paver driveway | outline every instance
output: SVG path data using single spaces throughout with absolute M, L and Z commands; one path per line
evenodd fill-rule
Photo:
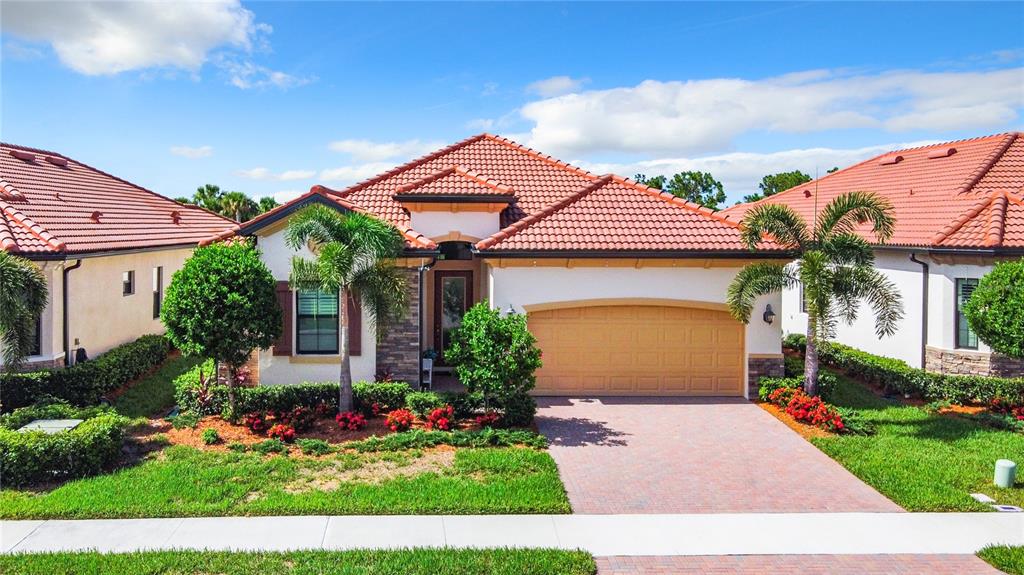
M 589 399 L 539 398 L 538 427 L 551 441 L 550 453 L 556 461 L 575 513 L 673 513 L 901 511 L 894 503 L 872 489 L 761 408 L 740 398 L 593 398 Z

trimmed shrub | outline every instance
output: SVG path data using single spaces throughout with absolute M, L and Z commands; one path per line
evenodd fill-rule
M 202 441 L 206 445 L 211 445 L 219 443 L 222 439 L 216 429 L 212 428 L 207 428 L 202 431 L 201 436 Z
M 67 368 L 57 368 L 27 373 L 0 373 L 0 394 L 3 410 L 8 411 L 31 404 L 48 397 L 60 399 L 76 405 L 89 405 L 98 403 L 102 396 L 143 375 L 164 361 L 171 349 L 169 341 L 161 335 L 145 335 L 134 341 L 118 346 L 92 360 Z
M 319 456 L 324 455 L 332 451 L 330 444 L 325 441 L 320 439 L 301 438 L 296 440 L 296 445 L 298 445 L 304 455 L 314 455 Z
M 48 403 L 19 408 L 8 414 L 0 415 L 0 428 L 16 430 L 37 419 L 90 419 L 99 415 L 116 413 L 111 407 L 107 406 L 75 407 L 65 402 L 59 402 Z
M 768 377 L 762 377 L 759 380 L 758 398 L 763 402 L 768 402 L 771 395 L 776 389 L 784 388 L 787 389 L 800 389 L 803 384 L 803 377 L 774 378 Z
M 788 378 L 798 377 L 803 378 L 805 371 L 805 366 L 804 361 L 800 358 L 788 355 L 784 356 L 784 376 Z
M 782 347 L 788 349 L 799 351 L 802 355 L 806 350 L 806 335 L 797 333 L 790 333 L 785 336 L 782 341 Z
M 453 431 L 453 432 L 414 430 L 405 433 L 391 434 L 382 437 L 373 436 L 363 440 L 346 443 L 344 447 L 363 452 L 394 451 L 425 448 L 443 444 L 459 447 L 470 447 L 474 448 L 522 446 L 540 449 L 547 447 L 547 440 L 544 436 L 531 431 L 488 428 L 476 431 Z
M 304 383 L 295 385 L 260 386 L 235 389 L 238 413 L 268 412 L 291 412 L 297 407 L 316 409 L 321 403 L 337 409 L 338 384 L 324 383 Z M 204 383 L 199 373 L 208 374 L 213 372 L 213 361 L 208 361 L 179 376 L 175 381 L 177 403 L 181 410 L 202 415 L 214 415 L 224 413 L 228 403 L 228 389 L 226 385 Z
M 284 442 L 276 438 L 272 438 L 251 445 L 251 450 L 264 455 L 272 453 L 287 453 L 288 447 Z
M 408 383 L 393 381 L 370 382 L 362 381 L 353 383 L 353 390 L 356 409 L 364 413 L 374 415 L 406 407 L 406 397 L 412 390 Z M 377 413 L 372 413 L 374 404 L 377 406 Z
M 443 405 L 452 405 L 456 417 L 460 419 L 470 418 L 483 407 L 483 400 L 482 395 L 478 393 L 456 392 L 440 392 L 436 394 L 440 397 Z
M 421 417 L 425 417 L 433 410 L 446 405 L 443 399 L 437 393 L 426 391 L 414 391 L 406 394 L 406 406 L 417 415 Z
M 989 345 L 992 349 L 1011 357 L 1024 358 L 1024 258 L 1017 260 L 996 263 L 993 269 L 981 279 L 965 306 L 963 311 L 971 328 L 977 335 L 979 339 Z

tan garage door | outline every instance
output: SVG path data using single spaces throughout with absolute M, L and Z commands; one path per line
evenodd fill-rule
M 743 395 L 744 326 L 724 311 L 679 307 L 639 305 L 608 305 L 562 308 L 532 312 L 528 316 L 529 329 L 536 336 L 543 355 L 543 366 L 537 373 L 536 393 L 540 395 Z

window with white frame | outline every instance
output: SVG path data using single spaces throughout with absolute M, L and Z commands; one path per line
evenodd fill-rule
M 971 330 L 967 320 L 963 312 L 963 308 L 970 298 L 978 284 L 979 279 L 973 278 L 957 278 L 956 283 L 955 306 L 955 336 L 956 348 L 967 349 L 978 349 L 978 340 L 976 334 Z

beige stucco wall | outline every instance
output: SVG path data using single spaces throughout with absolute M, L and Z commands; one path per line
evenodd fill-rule
M 426 236 L 435 239 L 446 236 L 452 232 L 457 232 L 474 240 L 486 238 L 500 230 L 500 216 L 499 212 L 474 211 L 415 211 L 410 213 L 411 221 L 411 227 Z

